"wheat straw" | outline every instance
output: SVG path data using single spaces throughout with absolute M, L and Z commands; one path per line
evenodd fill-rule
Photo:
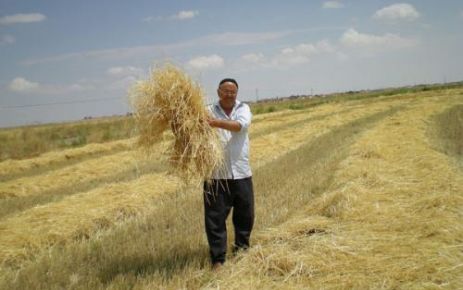
M 53 170 L 40 175 L 24 177 L 0 183 L 0 199 L 9 198 L 35 196 L 53 192 L 57 193 L 66 194 L 66 191 L 90 183 L 102 182 L 111 179 L 111 177 L 125 173 L 130 174 L 130 171 L 135 172 L 138 166 L 142 165 L 135 151 L 123 151 L 118 153 L 110 155 L 92 159 L 75 164 L 59 170 Z
M 172 65 L 167 65 L 153 70 L 149 78 L 136 84 L 130 93 L 134 109 L 134 115 L 139 131 L 138 145 L 142 148 L 149 149 L 162 138 L 162 133 L 170 127 L 175 138 L 167 153 L 170 157 L 171 163 L 176 173 L 189 180 L 196 177 L 209 179 L 214 169 L 219 168 L 222 161 L 222 149 L 216 131 L 211 128 L 207 122 L 209 114 L 205 107 L 203 94 L 200 87 L 195 83 L 183 72 Z
M 80 160 L 92 157 L 97 157 L 102 154 L 106 154 L 110 152 L 122 150 L 127 150 L 132 147 L 133 139 L 127 139 L 123 140 L 119 140 L 105 143 L 96 143 L 88 144 L 82 147 L 51 151 L 43 154 L 37 157 L 20 160 L 13 160 L 11 159 L 0 162 L 0 179 L 4 177 L 21 175 L 36 170 L 45 170 L 56 165 L 64 165 L 71 161 L 80 161 Z
M 131 182 L 114 183 L 85 192 L 77 194 L 57 202 L 39 206 L 29 209 L 9 218 L 0 221 L 0 266 L 9 264 L 16 265 L 20 262 L 35 256 L 37 252 L 56 244 L 64 244 L 73 240 L 94 235 L 96 231 L 112 226 L 119 220 L 125 219 L 129 216 L 135 216 L 149 208 L 162 205 L 159 199 L 175 192 L 179 183 L 178 179 L 170 177 L 163 173 L 156 173 L 143 176 Z M 159 203 L 153 203 L 155 199 Z

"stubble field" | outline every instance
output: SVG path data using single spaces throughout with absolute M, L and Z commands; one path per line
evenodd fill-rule
M 251 160 L 256 198 L 256 219 L 251 250 L 231 257 L 220 272 L 210 271 L 204 227 L 201 188 L 197 185 L 185 186 L 169 169 L 161 153 L 168 144 L 169 136 L 157 145 L 154 155 L 147 161 L 134 147 L 134 137 L 46 152 L 31 158 L 3 160 L 0 165 L 0 289 L 328 289 L 463 289 L 463 137 L 463 88 L 457 87 L 366 98 L 340 100 L 275 112 L 255 115 L 250 130 Z M 230 242 L 234 239 L 230 224 Z

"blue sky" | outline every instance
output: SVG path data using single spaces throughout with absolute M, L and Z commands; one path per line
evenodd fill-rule
M 44 0 L 40 1 L 0 0 L 0 127 L 78 119 L 88 116 L 123 114 L 129 111 L 127 91 L 134 82 L 147 77 L 151 67 L 169 60 L 184 69 L 203 87 L 209 102 L 215 100 L 217 83 L 224 77 L 235 77 L 240 84 L 239 98 L 246 100 L 301 94 L 320 93 L 463 80 L 463 0 L 384 1 L 374 0 L 306 1 L 221 1 L 217 0 L 151 1 L 87 1 Z

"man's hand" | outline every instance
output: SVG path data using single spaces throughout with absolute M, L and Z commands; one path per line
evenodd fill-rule
M 210 117 L 207 119 L 208 124 L 212 127 L 217 128 L 218 128 L 217 121 L 217 119 Z

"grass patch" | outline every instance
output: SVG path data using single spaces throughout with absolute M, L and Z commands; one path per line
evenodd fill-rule
M 92 143 L 99 143 L 128 138 L 132 135 L 133 122 L 132 118 L 124 117 L 110 118 L 96 120 L 91 120 L 69 123 L 29 126 L 19 127 L 11 129 L 0 129 L 0 142 L 2 145 L 0 151 L 0 161 L 8 159 L 21 159 L 34 157 L 46 152 L 59 149 L 80 147 Z
M 461 89 L 463 86 L 463 82 L 454 82 L 456 83 L 441 84 L 419 85 L 408 87 L 391 88 L 365 91 L 352 91 L 340 93 L 335 93 L 327 95 L 306 96 L 302 95 L 297 98 L 292 98 L 274 99 L 251 104 L 251 107 L 253 114 L 260 114 L 279 111 L 288 109 L 291 110 L 299 110 L 306 109 L 329 103 L 334 103 L 350 101 L 371 101 L 377 98 L 382 97 L 404 95 L 421 94 L 424 92 L 428 92 L 434 94 L 434 95 L 440 91 L 444 91 L 456 89 Z

